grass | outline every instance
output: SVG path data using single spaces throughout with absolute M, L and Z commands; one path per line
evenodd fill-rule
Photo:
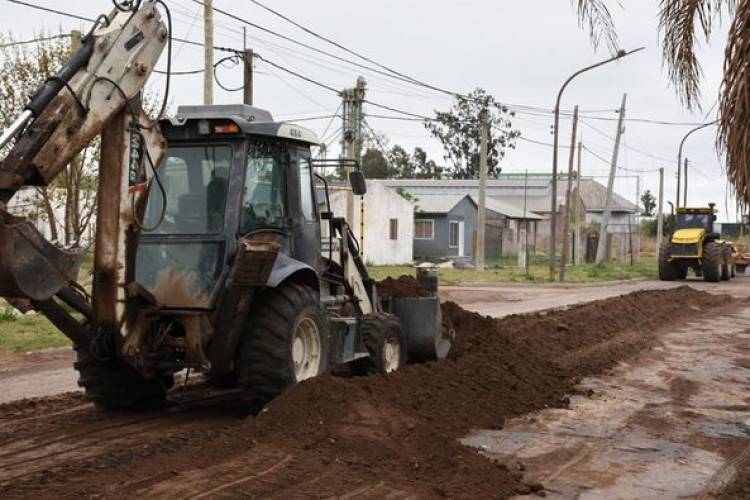
M 31 314 L 23 316 L 15 316 L 8 313 L 6 308 L 1 308 L 0 313 L 0 352 L 9 353 L 21 353 L 49 348 L 71 346 L 70 340 L 61 333 L 41 314 Z
M 439 269 L 439 277 L 441 284 L 451 285 L 466 284 L 521 283 L 549 283 L 549 268 L 546 259 L 538 259 L 531 263 L 528 276 L 523 269 L 518 269 L 516 259 L 502 259 L 487 262 L 486 271 L 481 273 L 471 269 L 463 269 L 447 268 Z M 643 257 L 632 266 L 628 263 L 612 262 L 602 266 L 597 266 L 593 264 L 586 264 L 568 267 L 566 271 L 566 283 L 591 283 L 642 278 L 655 279 L 657 275 L 656 261 L 654 257 Z M 377 280 L 404 275 L 414 275 L 414 268 L 409 266 L 378 266 L 369 268 L 370 275 Z
M 17 315 L 4 301 L 0 300 L 0 353 L 22 353 L 50 348 L 67 347 L 72 345 L 69 339 L 61 333 L 57 329 L 47 318 L 40 314 Z M 89 274 L 93 266 L 93 253 L 86 253 L 79 275 L 79 282 L 86 283 L 90 280 Z

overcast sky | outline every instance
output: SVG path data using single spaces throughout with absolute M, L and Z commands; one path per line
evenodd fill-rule
M 585 30 L 580 30 L 569 0 L 358 0 L 264 0 L 268 4 L 302 24 L 385 65 L 428 83 L 463 93 L 482 86 L 503 103 L 552 109 L 559 86 L 572 72 L 609 56 L 604 47 L 595 52 Z M 584 112 L 581 129 L 584 145 L 605 159 L 611 158 L 618 106 L 625 91 L 628 95 L 626 117 L 688 123 L 712 121 L 720 82 L 726 27 L 717 33 L 711 45 L 701 43 L 700 56 L 704 71 L 702 111 L 687 112 L 670 88 L 662 62 L 657 29 L 657 0 L 610 1 L 623 48 L 647 47 L 644 51 L 575 79 L 563 97 L 563 109 L 579 104 Z M 360 74 L 368 80 L 368 99 L 425 116 L 450 107 L 450 97 L 335 61 L 248 26 L 246 44 L 266 58 L 337 89 L 352 86 Z M 270 110 L 278 120 L 334 114 L 340 102 L 337 95 L 259 62 L 256 66 L 255 104 Z M 691 127 L 658 125 L 628 121 L 619 165 L 630 169 L 648 171 L 665 166 L 665 200 L 674 201 L 676 160 L 679 141 Z M 692 163 L 689 178 L 689 204 L 704 204 L 714 200 L 720 208 L 719 220 L 735 220 L 734 202 L 714 146 L 716 129 L 710 128 L 692 135 L 684 151 Z M 0 0 L 3 10 L 0 27 L 20 39 L 30 38 L 42 29 L 51 31 L 85 28 L 85 23 Z M 351 60 L 355 58 L 311 37 L 246 0 L 215 0 L 215 6 L 278 32 Z M 391 145 L 399 143 L 411 151 L 416 145 L 424 148 L 441 163 L 442 150 L 420 123 L 369 118 L 372 128 L 387 135 Z M 509 151 L 502 163 L 503 172 L 551 172 L 552 149 L 547 146 L 519 140 L 515 151 Z M 166 0 L 173 11 L 175 36 L 202 42 L 202 7 L 191 0 Z M 527 139 L 550 143 L 552 115 L 518 113 L 513 123 Z M 26 0 L 30 2 L 93 18 L 111 9 L 110 0 L 78 0 L 74 1 Z M 173 106 L 199 103 L 202 99 L 202 75 L 173 77 Z M 217 13 L 215 45 L 243 48 L 242 23 Z M 202 66 L 202 49 L 177 43 L 172 65 L 175 71 L 194 70 Z M 636 199 L 636 174 L 619 171 L 615 189 L 626 197 Z M 608 165 L 586 151 L 583 158 L 583 175 L 606 176 Z M 219 69 L 219 76 L 226 87 L 240 87 L 242 80 L 241 67 Z M 658 172 L 641 173 L 641 187 L 658 194 Z M 216 88 L 216 103 L 239 102 L 243 96 Z M 322 135 L 330 120 L 303 122 Z M 563 120 L 561 145 L 569 142 L 570 120 Z M 561 149 L 560 167 L 567 168 L 567 149 Z M 336 121 L 326 135 L 330 137 L 341 125 Z M 160 88 L 162 77 L 153 78 L 154 88 Z M 372 114 L 392 114 L 370 107 Z

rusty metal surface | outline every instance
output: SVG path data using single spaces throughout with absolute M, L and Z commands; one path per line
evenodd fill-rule
M 117 276 L 119 262 L 125 256 L 120 253 L 120 211 L 124 170 L 123 159 L 127 153 L 128 141 L 127 126 L 129 118 L 126 113 L 121 113 L 119 117 L 103 130 L 100 167 L 99 172 L 98 199 L 94 262 L 93 299 L 94 313 L 98 324 L 116 327 Z
M 159 13 L 151 2 L 145 2 L 143 7 L 131 17 L 131 12 L 119 12 L 107 26 L 100 26 L 94 33 L 96 47 L 86 68 L 72 78 L 69 85 L 87 108 L 87 113 L 82 115 L 80 108 L 67 89 L 61 91 L 41 113 L 19 140 L 4 161 L 0 162 L 0 171 L 5 172 L 4 189 L 0 190 L 0 200 L 7 202 L 22 185 L 48 185 L 72 159 L 85 147 L 126 107 L 126 103 L 116 85 L 129 100 L 135 97 L 143 88 L 167 42 L 167 32 Z M 140 38 L 140 43 L 132 45 L 128 42 Z

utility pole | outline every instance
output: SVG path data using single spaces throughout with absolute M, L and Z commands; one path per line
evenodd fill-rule
M 475 267 L 477 271 L 482 272 L 485 268 L 485 241 L 486 219 L 486 193 L 487 171 L 488 130 L 489 126 L 489 113 L 484 108 L 480 113 L 479 117 L 481 130 L 479 175 L 478 226 L 476 244 L 476 258 Z
M 362 77 L 358 77 L 355 88 L 345 89 L 342 93 L 343 100 L 342 111 L 343 122 L 342 149 L 345 159 L 357 162 L 358 166 L 361 162 L 363 139 L 362 127 L 363 117 L 363 104 L 366 93 L 366 80 Z M 351 186 L 348 186 L 346 204 L 346 217 L 349 224 L 354 224 L 354 196 L 351 190 Z M 352 165 L 346 165 L 341 171 L 348 184 L 348 169 Z
M 243 53 L 244 69 L 243 103 L 249 105 L 253 105 L 253 59 L 254 55 L 252 49 L 245 49 Z
M 205 0 L 204 3 L 204 105 L 212 105 L 214 101 L 213 90 L 213 77 L 214 55 L 213 53 L 214 39 L 213 0 Z
M 578 161 L 576 178 L 577 184 L 575 202 L 575 215 L 576 219 L 575 232 L 575 264 L 580 265 L 582 260 L 581 257 L 582 253 L 581 230 L 582 222 L 586 222 L 581 220 L 581 180 L 582 156 L 583 145 L 579 140 L 578 147 L 578 156 L 577 161 Z
M 606 256 L 608 227 L 611 211 L 614 183 L 616 173 L 619 150 L 623 128 L 623 123 L 625 115 L 626 103 L 627 94 L 624 94 L 621 105 L 615 138 L 615 142 L 608 181 L 606 200 L 600 231 L 596 259 L 596 264 L 601 265 L 604 261 Z
M 564 210 L 563 233 L 563 245 L 560 266 L 560 282 L 564 281 L 566 268 L 569 257 L 570 227 L 570 217 L 571 199 L 572 181 L 573 167 L 575 159 L 575 149 L 578 120 L 578 104 L 574 108 L 569 157 L 567 184 Z
M 635 261 L 638 261 L 640 256 L 640 220 L 641 222 L 640 215 L 641 211 L 640 209 L 641 187 L 641 178 L 639 173 L 636 179 L 637 186 L 636 187 L 636 200 L 635 205 L 637 210 L 635 214 L 636 227 L 635 244 L 636 250 L 634 254 L 632 246 L 631 244 L 631 257 L 634 257 Z
M 663 236 L 663 207 L 664 185 L 664 169 L 662 166 L 659 170 L 660 175 L 659 190 L 659 195 L 657 215 L 657 249 L 661 247 L 662 240 Z
M 687 208 L 687 203 L 688 183 L 688 166 L 689 162 L 688 158 L 684 158 L 684 185 L 683 206 Z

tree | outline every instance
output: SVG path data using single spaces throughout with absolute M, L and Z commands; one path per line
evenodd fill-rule
M 52 240 L 62 241 L 68 245 L 78 243 L 91 224 L 96 205 L 96 174 L 99 157 L 99 141 L 95 140 L 48 186 L 36 188 L 36 196 L 30 196 L 30 206 L 24 210 L 24 215 L 40 218 L 48 223 Z M 37 36 L 45 40 L 31 45 L 7 46 L 0 51 L 0 126 L 5 129 L 17 116 L 27 103 L 29 97 L 43 81 L 55 74 L 69 59 L 71 52 L 71 39 L 64 34 L 53 36 L 42 33 Z M 14 37 L 10 36 L 0 38 L 5 43 L 11 43 Z
M 504 156 L 506 148 L 515 148 L 515 139 L 521 134 L 512 128 L 511 118 L 515 114 L 499 103 L 483 89 L 478 88 L 466 96 L 458 96 L 450 111 L 444 112 L 437 111 L 435 120 L 425 120 L 425 126 L 443 145 L 445 152 L 444 158 L 449 164 L 444 174 L 454 179 L 476 179 L 479 175 L 479 167 L 481 128 L 479 120 L 480 113 L 485 110 L 490 116 L 490 128 L 488 136 L 488 177 L 496 177 L 500 172 L 499 164 Z
M 387 160 L 381 151 L 378 149 L 368 148 L 362 158 L 362 170 L 366 178 L 371 179 L 385 179 L 389 177 L 391 172 Z
M 656 206 L 656 201 L 650 190 L 646 190 L 641 197 L 641 202 L 643 206 L 643 215 L 647 217 L 652 217 L 654 214 L 654 210 Z
M 699 33 L 707 43 L 723 19 L 729 19 L 729 33 L 725 48 L 724 75 L 719 97 L 719 126 L 718 141 L 719 149 L 726 153 L 728 177 L 733 184 L 739 199 L 750 204 L 750 112 L 750 29 L 750 0 L 659 0 L 659 27 L 661 34 L 663 56 L 671 83 L 675 86 L 677 94 L 688 109 L 699 108 L 702 69 L 695 49 L 700 45 Z M 618 50 L 617 34 L 605 0 L 576 0 L 580 25 L 587 25 L 594 43 L 605 37 L 612 52 Z

